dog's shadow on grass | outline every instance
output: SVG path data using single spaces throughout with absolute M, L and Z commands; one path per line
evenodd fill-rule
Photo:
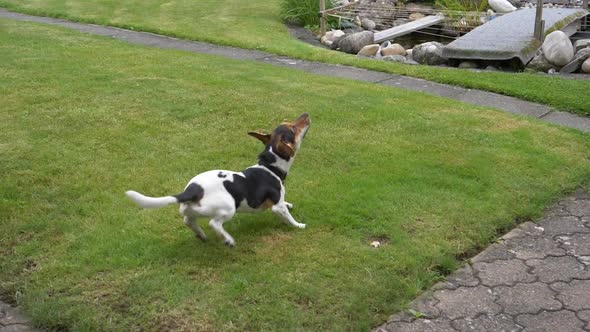
M 271 236 L 275 233 L 295 232 L 298 230 L 288 226 L 272 215 L 260 214 L 254 215 L 240 215 L 231 220 L 226 223 L 225 228 L 236 240 L 236 247 L 228 247 L 223 242 L 207 224 L 203 219 L 199 223 L 209 238 L 204 242 L 195 237 L 191 231 L 187 228 L 185 234 L 179 234 L 176 241 L 162 243 L 162 259 L 169 261 L 212 267 L 236 260 L 249 255 L 254 255 L 257 253 L 253 250 L 253 246 L 260 243 L 261 239 Z

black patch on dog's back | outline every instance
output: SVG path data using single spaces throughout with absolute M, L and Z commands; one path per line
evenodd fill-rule
M 222 172 L 219 172 L 218 175 L 219 178 L 226 178 L 227 176 L 228 175 Z
M 201 200 L 204 195 L 204 188 L 199 185 L 195 183 L 190 183 L 187 187 L 182 193 L 172 196 L 177 199 L 179 203 L 192 202 L 197 203 Z
M 281 183 L 277 178 L 264 169 L 254 167 L 244 170 L 244 176 L 236 174 L 233 175 L 233 181 L 227 180 L 223 182 L 225 189 L 231 194 L 235 201 L 236 210 L 245 198 L 248 206 L 255 209 L 260 207 L 265 201 L 269 200 L 274 204 L 278 203 L 280 197 Z

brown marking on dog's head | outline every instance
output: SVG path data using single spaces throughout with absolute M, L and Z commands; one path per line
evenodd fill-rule
M 284 122 L 275 129 L 272 134 L 267 134 L 259 131 L 253 132 L 249 132 L 248 134 L 260 140 L 266 146 L 270 145 L 275 152 L 280 156 L 288 160 L 290 158 L 294 156 L 302 141 L 310 125 L 311 121 L 310 117 L 308 113 L 304 113 L 293 122 Z

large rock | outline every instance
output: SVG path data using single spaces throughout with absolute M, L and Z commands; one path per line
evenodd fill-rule
M 537 71 L 544 72 L 550 71 L 548 70 L 552 69 L 556 70 L 556 66 L 549 62 L 545 57 L 542 52 L 538 52 L 532 60 L 527 64 L 527 68 Z
M 326 33 L 321 39 L 321 43 L 328 46 L 331 46 L 334 41 L 339 38 L 345 35 L 345 33 L 341 30 L 331 30 Z
M 382 60 L 393 62 L 407 63 L 407 60 L 404 56 L 400 55 L 388 55 L 382 57 Z
M 581 40 L 577 40 L 574 45 L 575 51 L 577 52 L 581 49 L 588 47 L 590 47 L 590 39 L 579 39 Z
M 380 48 L 380 45 L 378 44 L 371 44 L 365 46 L 359 51 L 357 55 L 360 56 L 364 56 L 371 57 L 377 55 L 378 52 Z
M 383 56 L 394 55 L 400 55 L 404 56 L 406 55 L 406 51 L 402 45 L 396 43 L 394 44 L 390 44 L 385 47 L 381 49 L 381 53 Z
M 412 50 L 412 56 L 413 60 L 421 64 L 435 65 L 439 65 L 446 64 L 447 60 L 442 54 L 443 44 L 436 42 L 428 42 L 422 44 L 416 45 Z
M 559 67 L 563 66 L 567 64 L 573 59 L 574 55 L 574 49 L 572 44 L 569 38 L 566 34 L 561 31 L 555 31 L 546 36 L 545 40 L 542 45 L 542 50 L 544 54 L 546 59 L 553 64 Z
M 560 73 L 572 73 L 579 69 L 583 62 L 590 57 L 590 48 L 586 48 L 579 50 L 575 55 L 573 60 L 564 66 L 560 69 Z
M 361 20 L 361 27 L 365 29 L 366 30 L 372 31 L 375 29 L 376 23 L 373 21 L 367 18 L 365 18 Z
M 517 9 L 508 1 L 506 0 L 488 0 L 488 4 L 495 12 L 500 13 L 508 13 L 513 11 Z
M 335 49 L 348 53 L 353 54 L 357 54 L 363 47 L 374 43 L 374 33 L 370 31 L 364 31 L 345 36 L 333 44 L 333 49 L 335 43 Z
M 590 58 L 589 58 L 585 60 L 581 66 L 581 71 L 584 73 L 590 73 Z

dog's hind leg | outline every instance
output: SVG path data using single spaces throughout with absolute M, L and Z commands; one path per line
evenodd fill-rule
M 297 222 L 292 216 L 289 211 L 287 205 L 279 202 L 278 204 L 272 206 L 272 212 L 280 216 L 283 221 L 288 224 L 298 228 L 305 228 L 306 226 L 305 224 Z
M 186 216 L 184 218 L 184 222 L 186 226 L 190 228 L 194 233 L 196 237 L 203 241 L 206 241 L 207 237 L 202 228 L 198 225 L 196 221 L 196 217 L 190 216 L 192 217 Z
M 294 205 L 293 204 L 288 202 L 284 202 L 284 203 L 287 207 L 289 210 L 293 209 Z
M 219 236 L 223 238 L 225 244 L 232 247 L 235 246 L 235 241 L 231 235 L 223 228 L 223 223 L 224 223 L 230 219 L 234 215 L 232 214 L 230 215 L 226 215 L 218 216 L 210 220 L 209 224 Z

